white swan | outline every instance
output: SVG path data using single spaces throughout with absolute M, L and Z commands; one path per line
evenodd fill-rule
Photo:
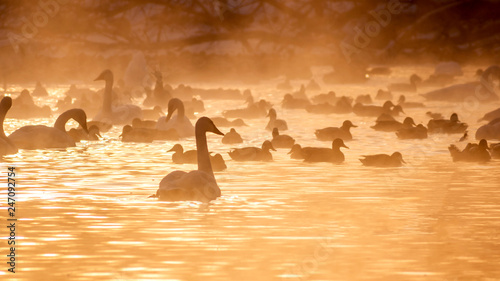
M 428 100 L 441 101 L 450 101 L 455 102 L 466 101 L 471 98 L 483 103 L 493 101 L 499 98 L 496 93 L 490 79 L 494 77 L 500 80 L 500 66 L 494 65 L 486 69 L 481 76 L 480 81 L 454 85 L 432 91 L 422 95 Z
M 95 121 L 100 121 L 111 124 L 118 125 L 130 124 L 134 118 L 142 118 L 142 112 L 141 108 L 135 105 L 129 104 L 117 106 L 112 106 L 112 99 L 113 77 L 113 73 L 108 69 L 102 72 L 94 81 L 105 80 L 105 88 L 104 93 L 103 106 L 101 110 L 93 119 Z
M 17 153 L 18 151 L 17 147 L 9 140 L 5 134 L 3 126 L 3 123 L 8 110 L 10 109 L 12 105 L 12 101 L 11 97 L 5 97 L 1 100 L 0 105 L 0 156 Z
M 42 125 L 31 125 L 22 127 L 14 132 L 8 137 L 18 148 L 25 149 L 34 149 L 57 148 L 73 147 L 76 146 L 75 142 L 71 136 L 66 132 L 65 127 L 66 122 L 70 119 L 76 120 L 88 135 L 88 132 L 85 112 L 81 109 L 71 109 L 59 115 L 53 127 L 49 127 Z
M 156 128 L 159 130 L 164 130 L 175 129 L 178 133 L 181 138 L 190 137 L 195 136 L 195 129 L 192 124 L 190 120 L 185 116 L 185 111 L 183 102 L 179 98 L 174 98 L 169 101 L 168 106 L 168 112 L 166 117 L 164 116 L 158 119 Z M 177 110 L 177 116 L 172 117 L 173 113 Z
M 215 199 L 221 196 L 221 191 L 215 179 L 210 161 L 208 149 L 207 145 L 206 132 L 211 132 L 216 134 L 223 135 L 209 117 L 201 117 L 196 123 L 196 141 L 198 164 L 198 169 L 190 172 L 178 171 L 173 171 L 163 178 L 159 185 L 156 195 L 160 200 L 173 201 L 196 201 L 207 202 Z

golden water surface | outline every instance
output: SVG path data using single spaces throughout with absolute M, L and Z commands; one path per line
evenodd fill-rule
M 6 183 L 7 166 L 17 166 L 16 225 L 16 274 L 7 272 L 7 221 L 3 219 L 0 245 L 0 280 L 17 280 L 375 280 L 437 280 L 441 281 L 500 280 L 500 160 L 484 164 L 452 162 L 447 148 L 452 142 L 463 148 L 465 143 L 457 143 L 461 135 L 432 135 L 426 140 L 398 140 L 394 133 L 377 132 L 371 129 L 375 119 L 353 115 L 314 115 L 301 110 L 283 110 L 279 104 L 284 93 L 274 89 L 278 80 L 249 87 L 256 97 L 272 100 L 278 112 L 278 117 L 287 120 L 289 131 L 283 132 L 292 136 L 302 145 L 329 147 L 331 143 L 316 141 L 313 130 L 329 126 L 339 126 L 347 118 L 360 127 L 352 129 L 354 140 L 347 143 L 345 164 L 310 163 L 289 159 L 286 148 L 273 153 L 274 163 L 233 162 L 226 153 L 233 145 L 222 145 L 220 136 L 208 133 L 209 150 L 224 155 L 228 170 L 214 173 L 223 196 L 209 204 L 193 202 L 161 202 L 148 196 L 155 193 L 161 179 L 172 170 L 196 170 L 196 165 L 176 165 L 171 162 L 171 153 L 167 152 L 176 142 L 160 141 L 150 144 L 122 143 L 119 138 L 121 128 L 115 127 L 99 141 L 78 143 L 77 147 L 60 150 L 20 150 L 17 154 L 4 157 L 1 163 L 2 182 Z M 469 124 L 470 140 L 481 123 L 476 122 L 485 112 L 500 107 L 498 103 L 476 107 L 434 102 L 424 109 L 405 109 L 406 114 L 427 125 L 428 118 L 424 115 L 427 110 L 441 112 L 447 117 L 456 110 L 461 120 Z M 415 68 L 401 68 L 389 77 L 375 77 L 364 85 L 323 85 L 322 93 L 332 89 L 339 95 L 373 94 L 392 81 L 405 81 Z M 362 166 L 358 159 L 364 154 L 389 153 L 400 151 L 408 164 L 400 168 L 375 168 Z M 268 119 L 244 120 L 251 126 L 237 129 L 245 140 L 244 146 L 260 146 L 265 139 L 271 139 L 270 133 L 264 129 Z M 206 111 L 198 116 L 220 116 L 224 109 L 242 107 L 244 102 L 205 100 Z M 26 124 L 53 124 L 55 117 L 49 119 L 5 120 L 7 134 Z M 68 85 L 49 88 L 54 94 L 47 100 L 36 99 L 39 104 L 50 104 L 63 95 Z M 7 195 L 3 187 L 1 217 L 7 219 Z M 180 141 L 186 149 L 195 149 L 194 137 Z M 461 80 L 472 81 L 475 68 L 469 68 Z M 427 78 L 433 68 L 417 68 L 417 72 Z M 423 101 L 415 92 L 406 96 L 408 101 Z

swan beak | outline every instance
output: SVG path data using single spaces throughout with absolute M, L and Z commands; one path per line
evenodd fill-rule
M 405 164 L 407 163 L 402 159 L 401 158 L 401 162 Z
M 96 81 L 105 80 L 105 78 L 103 76 L 104 73 L 101 73 L 98 77 L 93 80 Z
M 218 128 L 214 126 L 214 130 L 212 132 L 216 134 L 224 136 L 224 132 L 223 134 Z
M 344 144 L 342 144 L 342 147 L 349 149 L 351 148 L 348 147 Z
M 97 137 L 102 138 L 101 134 L 99 132 L 95 134 L 97 135 L 95 136 L 99 136 Z
M 352 124 L 352 128 L 353 127 L 355 128 L 359 126 Z

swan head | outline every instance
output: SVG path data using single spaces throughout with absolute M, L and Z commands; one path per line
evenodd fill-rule
M 0 103 L 0 107 L 5 110 L 5 111 L 10 109 L 12 105 L 12 98 L 7 96 L 5 97 L 3 97 Z
M 94 81 L 98 81 L 102 80 L 107 81 L 112 81 L 113 79 L 113 74 L 111 70 L 107 69 L 103 71 Z
M 215 125 L 211 119 L 207 117 L 203 117 L 199 118 L 195 125 L 195 130 L 197 133 L 200 129 L 204 131 L 205 132 L 211 132 L 220 135 L 224 135 Z
M 332 143 L 332 149 L 334 148 L 338 148 L 342 147 L 347 148 L 349 149 L 350 148 L 345 145 L 343 140 L 339 138 L 336 138 Z
M 183 103 L 180 99 L 176 98 L 173 98 L 169 100 L 168 107 L 168 111 L 167 116 L 165 120 L 167 122 L 169 121 L 175 111 L 176 110 L 180 108 L 184 108 L 184 104 Z
M 273 146 L 271 142 L 268 140 L 266 140 L 262 145 L 262 150 L 266 151 L 273 150 L 271 151 L 276 151 L 276 150 Z
M 74 108 L 76 109 L 72 109 L 68 110 L 62 114 L 61 115 L 65 114 L 79 123 L 79 124 L 82 128 L 87 134 L 89 133 L 87 125 L 87 116 L 84 110 L 79 108 Z M 57 119 L 56 122 L 57 124 Z
M 403 159 L 402 154 L 399 152 L 394 152 L 391 156 L 391 158 L 400 162 L 405 163 L 406 163 Z
M 175 144 L 171 149 L 166 152 L 175 152 L 180 153 L 182 154 L 184 150 L 181 144 Z
M 357 127 L 359 127 L 355 125 L 349 120 L 345 120 L 343 123 L 342 127 L 346 128 Z

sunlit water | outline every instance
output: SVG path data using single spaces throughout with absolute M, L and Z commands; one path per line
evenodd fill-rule
M 220 136 L 208 133 L 209 149 L 224 156 L 228 169 L 215 175 L 223 196 L 207 205 L 194 202 L 168 203 L 147 197 L 155 192 L 161 179 L 172 170 L 195 170 L 195 165 L 176 165 L 171 162 L 171 153 L 166 152 L 177 142 L 160 141 L 151 144 L 123 143 L 119 140 L 120 128 L 114 127 L 101 141 L 80 143 L 77 147 L 63 150 L 21 150 L 18 154 L 4 157 L 2 165 L 2 181 L 6 182 L 5 173 L 8 165 L 16 165 L 18 174 L 17 231 L 18 236 L 16 274 L 6 274 L 6 240 L 1 242 L 2 275 L 20 280 L 389 280 L 500 280 L 500 163 L 497 159 L 488 164 L 453 163 L 447 149 L 449 144 L 456 143 L 460 135 L 432 135 L 426 140 L 398 140 L 394 133 L 377 132 L 371 129 L 375 119 L 353 115 L 313 115 L 301 110 L 282 110 L 279 103 L 284 93 L 275 90 L 276 81 L 251 87 L 255 96 L 273 101 L 279 117 L 287 120 L 290 134 L 302 145 L 329 147 L 331 143 L 316 141 L 313 130 L 329 126 L 338 126 L 347 118 L 360 127 L 351 129 L 355 139 L 347 143 L 345 164 L 337 165 L 325 163 L 309 164 L 289 159 L 286 148 L 273 153 L 275 161 L 271 163 L 244 163 L 232 161 L 226 153 L 232 146 L 222 145 Z M 469 123 L 471 140 L 480 124 L 475 121 L 486 112 L 498 107 L 499 103 L 466 108 L 444 103 L 427 103 L 428 108 L 404 110 L 418 122 L 427 123 L 426 110 L 436 111 L 448 116 L 456 110 L 461 120 Z M 377 77 L 363 85 L 323 85 L 322 93 L 332 89 L 339 95 L 372 94 L 392 81 L 404 81 L 414 69 L 397 69 L 391 77 Z M 405 167 L 388 169 L 365 167 L 358 161 L 359 155 L 400 151 L 408 163 Z M 271 135 L 264 129 L 268 119 L 246 120 L 252 126 L 238 129 L 245 140 L 244 146 L 258 146 Z M 203 116 L 220 116 L 224 109 L 242 107 L 242 101 L 208 101 Z M 53 124 L 56 116 L 48 120 L 6 120 L 7 135 L 21 126 L 31 123 Z M 67 86 L 53 89 L 56 95 L 42 104 L 52 102 L 64 92 Z M 188 149 L 195 149 L 194 138 L 180 141 Z M 475 68 L 468 68 L 462 81 L 471 81 Z M 430 68 L 419 68 L 416 72 L 426 77 L 430 74 Z M 407 94 L 408 101 L 424 101 L 416 94 Z M 2 203 L 8 197 L 2 189 Z M 3 207 L 2 218 L 8 213 Z

